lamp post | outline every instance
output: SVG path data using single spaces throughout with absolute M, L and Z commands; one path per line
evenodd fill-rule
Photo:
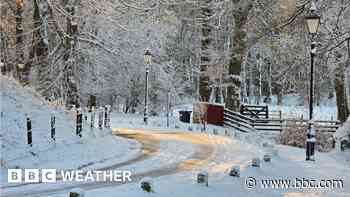
M 304 18 L 306 22 L 308 32 L 311 36 L 312 41 L 311 46 L 310 57 L 311 55 L 310 80 L 310 85 L 309 106 L 309 121 L 307 137 L 306 144 L 306 160 L 310 160 L 314 161 L 315 160 L 314 156 L 316 139 L 315 135 L 316 135 L 313 122 L 313 107 L 314 75 L 314 58 L 316 54 L 316 42 L 314 41 L 314 37 L 317 33 L 320 25 L 320 17 L 316 12 L 317 8 L 314 2 L 312 0 L 310 10 L 310 14 Z
M 169 128 L 169 118 L 170 104 L 170 90 L 168 90 L 167 95 L 167 115 L 166 113 L 167 119 L 167 128 Z
M 152 55 L 149 49 L 146 49 L 144 56 L 144 62 L 146 67 L 145 80 L 145 95 L 144 116 L 144 122 L 147 126 L 148 122 L 148 82 L 149 66 L 151 65 L 152 61 Z

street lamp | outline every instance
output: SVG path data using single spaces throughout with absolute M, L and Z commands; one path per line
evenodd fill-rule
M 318 32 L 320 24 L 320 16 L 316 13 L 317 9 L 317 8 L 314 2 L 312 2 L 311 5 L 310 10 L 310 14 L 307 16 L 305 18 L 306 23 L 308 32 L 309 34 L 314 35 Z
M 314 161 L 315 160 L 314 156 L 316 139 L 316 135 L 314 127 L 313 118 L 313 106 L 314 76 L 314 58 L 316 54 L 316 43 L 313 39 L 316 34 L 317 34 L 320 24 L 320 17 L 316 12 L 317 8 L 313 0 L 311 3 L 310 11 L 310 15 L 306 16 L 305 19 L 308 32 L 311 36 L 312 41 L 310 54 L 311 58 L 310 79 L 310 86 L 309 107 L 309 121 L 307 137 L 306 144 L 306 160 L 310 160 Z
M 152 61 L 152 55 L 149 49 L 146 49 L 144 56 L 144 63 L 146 67 L 145 80 L 145 95 L 144 116 L 144 122 L 147 126 L 148 114 L 148 107 L 147 103 L 148 99 L 148 82 L 149 66 L 151 65 Z

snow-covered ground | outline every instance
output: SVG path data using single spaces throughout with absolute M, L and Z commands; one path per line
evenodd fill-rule
M 202 168 L 165 176 L 157 177 L 152 180 L 154 188 L 152 193 L 147 193 L 142 191 L 138 182 L 114 187 L 108 187 L 85 191 L 85 197 L 103 196 L 104 197 L 124 196 L 133 197 L 152 196 L 156 197 L 165 196 L 177 197 L 184 196 L 201 196 L 205 197 L 220 196 L 224 197 L 237 196 L 264 196 L 268 197 L 281 196 L 303 196 L 307 197 L 314 196 L 340 196 L 345 197 L 350 196 L 350 154 L 336 152 L 324 154 L 325 153 L 317 153 L 317 159 L 315 163 L 305 162 L 305 151 L 301 149 L 284 146 L 277 146 L 278 154 L 273 156 L 271 163 L 262 162 L 261 168 L 257 168 L 251 167 L 251 159 L 256 156 L 262 157 L 262 155 L 268 151 L 259 146 L 245 143 L 242 137 L 235 137 L 227 138 L 224 142 L 217 145 L 215 156 L 206 164 Z M 343 189 L 336 188 L 332 189 L 282 189 L 262 188 L 261 184 L 261 180 L 266 179 L 288 179 L 294 181 L 295 178 L 321 181 L 323 179 L 339 179 L 344 181 Z M 197 173 L 204 170 L 209 173 L 209 187 L 196 184 L 196 177 Z M 235 165 L 241 166 L 241 178 L 236 178 L 228 176 L 228 170 Z M 255 179 L 257 184 L 255 189 L 249 189 L 246 184 L 246 180 L 251 180 L 251 177 Z M 68 194 L 57 194 L 50 197 L 64 197 Z M 146 169 L 149 168 L 141 163 L 140 165 Z M 219 139 L 212 138 L 214 141 Z
M 217 196 L 309 196 L 350 196 L 350 152 L 339 152 L 338 150 L 328 153 L 317 153 L 317 159 L 315 163 L 305 162 L 305 150 L 281 145 L 275 145 L 278 150 L 278 155 L 273 155 L 271 163 L 262 163 L 262 167 L 257 169 L 250 166 L 252 158 L 257 156 L 261 158 L 268 150 L 261 147 L 264 142 L 274 142 L 270 138 L 263 134 L 259 135 L 239 133 L 229 129 L 230 136 L 227 137 L 227 142 L 216 147 L 217 156 L 200 169 L 159 177 L 153 178 L 154 192 L 150 194 L 146 193 L 140 189 L 140 183 L 133 183 L 116 187 L 110 187 L 86 191 L 86 197 L 98 196 L 111 197 L 116 195 L 121 196 L 200 196 L 206 197 Z M 166 122 L 166 117 L 151 117 L 148 125 L 143 125 L 142 115 L 130 115 L 114 114 L 113 123 L 113 127 L 130 128 L 135 128 L 146 127 L 154 132 L 168 131 L 175 132 L 181 130 L 185 130 L 192 133 L 200 133 L 200 125 L 192 125 L 193 131 L 188 130 L 189 125 L 177 122 L 175 117 L 170 118 L 170 128 L 165 128 Z M 266 178 L 285 179 L 293 180 L 296 178 L 314 179 L 318 181 L 325 179 L 342 179 L 344 184 L 344 189 L 262 189 L 259 181 Z M 197 173 L 204 170 L 209 171 L 209 187 L 201 186 L 196 183 L 196 177 Z M 228 176 L 228 171 L 232 165 L 239 165 L 242 171 L 240 178 L 235 178 Z M 246 183 L 249 177 L 253 177 L 257 182 L 257 189 L 248 189 Z M 219 127 L 209 126 L 206 133 L 212 133 L 213 129 L 218 130 L 220 135 L 224 135 L 224 129 Z M 51 197 L 62 197 L 66 195 L 54 195 Z
M 1 75 L 1 123 L 0 128 L 1 158 L 1 183 L 7 183 L 7 168 L 44 168 L 67 169 L 73 169 L 91 167 L 100 167 L 117 162 L 123 161 L 136 156 L 139 150 L 140 144 L 132 140 L 123 139 L 119 137 L 112 135 L 110 129 L 101 130 L 84 127 L 81 139 L 75 135 L 75 119 L 73 113 L 65 111 L 60 107 L 54 107 L 36 95 L 35 91 L 29 88 L 23 88 L 12 79 Z M 30 116 L 32 120 L 33 147 L 27 146 L 26 115 Z M 50 137 L 50 115 L 55 113 L 56 119 L 56 142 L 54 143 Z
M 85 190 L 85 197 L 106 197 L 125 196 L 130 197 L 155 196 L 191 197 L 200 196 L 206 197 L 219 196 L 223 197 L 240 196 L 264 196 L 268 197 L 281 196 L 350 196 L 350 152 L 339 152 L 338 149 L 328 153 L 316 153 L 316 162 L 305 162 L 305 150 L 281 145 L 274 145 L 275 134 L 267 133 L 241 133 L 230 129 L 209 125 L 206 131 L 201 132 L 201 125 L 182 123 L 178 121 L 178 111 L 184 107 L 190 109 L 189 105 L 176 108 L 169 119 L 169 129 L 164 114 L 158 117 L 149 117 L 149 125 L 144 125 L 142 115 L 127 115 L 119 113 L 112 113 L 111 124 L 113 131 L 84 128 L 82 139 L 75 137 L 74 116 L 60 108 L 55 108 L 36 96 L 34 91 L 30 89 L 23 89 L 10 79 L 5 86 L 2 77 L 1 94 L 1 148 L 1 186 L 0 196 L 24 196 L 67 197 L 70 189 L 74 187 L 81 187 Z M 153 192 L 148 193 L 141 191 L 139 181 L 126 184 L 93 184 L 61 182 L 55 183 L 19 185 L 11 187 L 7 182 L 7 168 L 47 168 L 70 169 L 80 168 L 87 169 L 112 168 L 116 165 L 118 170 L 129 170 L 137 176 L 153 176 Z M 339 179 L 343 181 L 343 188 L 325 189 L 282 189 L 262 188 L 261 181 L 265 179 L 288 179 L 294 182 L 295 178 L 320 181 L 324 179 Z M 25 114 L 29 114 L 33 120 L 33 136 L 34 144 L 31 149 L 26 145 Z M 56 113 L 57 123 L 56 129 L 57 137 L 56 145 L 49 140 L 49 118 L 51 113 Z M 202 171 L 207 171 L 209 175 L 209 187 L 196 184 L 196 174 Z M 272 155 L 271 163 L 262 162 L 260 169 L 251 166 L 251 160 L 255 157 L 262 159 L 267 152 Z M 241 169 L 241 177 L 237 178 L 228 176 L 229 168 L 238 165 Z M 246 181 L 256 180 L 256 188 L 248 188 Z M 348 130 L 347 122 L 342 130 Z M 147 145 L 153 151 L 146 152 Z M 269 148 L 263 145 L 270 143 Z M 29 151 L 34 152 L 34 157 Z
M 277 96 L 272 96 L 271 104 L 268 104 L 269 110 L 274 111 L 282 111 L 282 118 L 299 119 L 309 119 L 309 106 L 304 106 L 304 102 L 303 98 L 298 95 L 292 94 L 283 95 L 282 102 L 283 105 L 277 105 Z M 314 119 L 319 120 L 337 120 L 337 111 L 335 98 L 329 99 L 321 99 L 320 106 L 314 105 Z M 256 102 L 254 97 L 251 98 L 251 104 L 255 104 Z M 261 101 L 261 105 L 265 104 Z

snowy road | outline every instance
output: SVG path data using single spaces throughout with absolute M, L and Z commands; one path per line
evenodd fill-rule
M 114 129 L 113 134 L 126 138 L 135 140 L 142 144 L 141 154 L 136 157 L 124 162 L 105 167 L 97 170 L 125 169 L 132 171 L 132 179 L 134 183 L 145 177 L 157 177 L 187 171 L 198 169 L 214 161 L 218 154 L 217 148 L 225 143 L 225 138 L 218 136 L 212 136 L 205 134 L 176 132 L 168 133 L 147 131 L 134 129 Z M 120 184 L 113 182 L 78 182 L 68 183 L 58 182 L 54 184 L 31 184 L 8 187 L 3 187 L 1 196 L 5 197 L 28 196 L 48 196 L 56 194 L 64 193 L 73 188 L 78 187 L 88 190 L 105 187 L 115 186 Z M 167 145 L 162 147 L 162 143 Z

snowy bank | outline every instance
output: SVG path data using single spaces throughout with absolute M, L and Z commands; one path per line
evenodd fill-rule
M 62 169 L 91 168 L 104 166 L 127 160 L 137 155 L 140 146 L 137 142 L 118 137 L 112 135 L 110 129 L 99 130 L 83 126 L 82 138 L 75 136 L 75 119 L 73 114 L 64 110 L 62 107 L 55 107 L 43 99 L 30 87 L 22 87 L 14 80 L 3 75 L 1 78 L 1 128 L 0 133 L 1 151 L 1 172 L 2 182 L 7 182 L 6 178 L 7 168 L 49 168 Z M 30 116 L 32 120 L 33 147 L 27 146 L 26 115 Z M 56 118 L 56 142 L 52 141 L 50 133 L 50 114 L 55 114 Z

